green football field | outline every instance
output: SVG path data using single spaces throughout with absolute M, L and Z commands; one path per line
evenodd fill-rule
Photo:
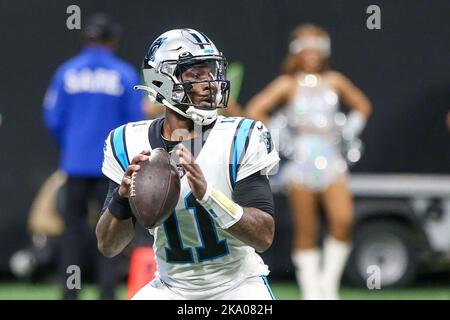
M 424 286 L 407 288 L 390 289 L 370 290 L 362 288 L 344 287 L 341 291 L 341 298 L 345 300 L 375 300 L 379 299 L 386 300 L 390 300 L 394 299 L 399 300 L 450 300 L 450 286 L 442 286 L 436 285 L 428 287 Z M 59 299 L 59 290 L 57 286 L 52 284 L 35 284 L 6 282 L 0 284 L 0 300 L 52 300 Z M 272 289 L 276 298 L 280 300 L 294 300 L 300 298 L 299 292 L 294 282 L 271 282 Z M 81 299 L 97 299 L 98 293 L 94 285 L 87 285 L 81 289 Z M 121 285 L 118 289 L 118 299 L 126 299 L 126 285 Z

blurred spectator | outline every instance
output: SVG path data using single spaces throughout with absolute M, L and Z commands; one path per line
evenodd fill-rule
M 133 90 L 133 86 L 139 83 L 139 77 L 134 68 L 114 55 L 113 51 L 117 48 L 122 32 L 122 27 L 107 14 L 98 13 L 90 17 L 87 24 L 82 28 L 83 48 L 81 52 L 58 68 L 47 91 L 44 103 L 44 121 L 60 148 L 60 170 L 68 177 L 64 189 L 64 207 L 61 211 L 64 224 L 64 231 L 61 242 L 60 267 L 63 299 L 77 299 L 78 290 L 69 290 L 66 285 L 68 265 L 82 266 L 85 252 L 82 247 L 83 234 L 87 231 L 93 233 L 87 219 L 88 201 L 95 201 L 99 213 L 107 188 L 107 183 L 101 171 L 104 139 L 112 129 L 125 123 L 143 119 L 141 94 Z M 114 299 L 117 279 L 113 260 L 104 257 L 97 250 L 96 263 L 96 272 L 102 299 Z
M 66 181 L 66 177 L 62 172 L 58 170 L 49 177 L 41 187 L 32 204 L 28 221 L 28 226 L 30 233 L 34 236 L 40 236 L 40 235 L 52 237 L 59 237 L 63 232 L 63 222 L 58 211 L 57 198 L 58 193 Z
M 289 198 L 294 216 L 294 233 L 292 259 L 296 269 L 297 279 L 305 299 L 337 299 L 340 279 L 350 250 L 351 231 L 353 219 L 353 203 L 351 194 L 347 184 L 347 165 L 340 149 L 340 142 L 346 140 L 351 141 L 360 134 L 371 111 L 371 104 L 365 95 L 342 74 L 329 69 L 328 60 L 330 53 L 330 40 L 326 31 L 316 25 L 308 24 L 296 28 L 291 35 L 288 56 L 285 62 L 283 73 L 250 101 L 246 109 L 250 117 L 268 122 L 271 112 L 280 106 L 284 107 L 282 111 L 283 117 L 282 126 L 268 125 L 274 129 L 281 129 L 280 138 L 280 151 L 288 160 L 280 172 L 282 181 L 288 186 Z M 322 254 L 318 248 L 318 201 L 321 201 L 325 210 L 328 224 L 328 234 L 324 241 Z M 343 117 L 338 117 L 338 105 L 340 98 L 351 110 L 345 125 L 338 127 Z
M 27 226 L 32 238 L 32 242 L 29 246 L 18 251 L 13 254 L 10 259 L 10 268 L 12 273 L 17 277 L 21 279 L 33 280 L 38 279 L 43 274 L 47 274 L 49 270 L 54 269 L 59 253 L 58 246 L 60 241 L 60 237 L 63 232 L 63 222 L 58 211 L 59 201 L 63 185 L 66 183 L 66 177 L 62 172 L 58 170 L 51 175 L 42 185 L 33 202 L 29 214 Z

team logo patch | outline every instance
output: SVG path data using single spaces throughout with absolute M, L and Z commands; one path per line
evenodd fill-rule
M 258 121 L 256 125 L 257 129 L 260 131 L 264 130 L 263 129 L 263 124 L 262 123 Z
M 260 143 L 264 143 L 266 147 L 268 153 L 270 153 L 272 150 L 272 139 L 270 133 L 267 131 L 260 133 Z

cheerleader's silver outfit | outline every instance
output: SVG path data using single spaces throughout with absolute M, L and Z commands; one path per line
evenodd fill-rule
M 282 168 L 280 173 L 283 181 L 289 185 L 296 184 L 302 185 L 316 192 L 324 190 L 340 176 L 345 176 L 347 172 L 347 165 L 340 152 L 340 142 L 341 128 L 337 125 L 339 121 L 338 116 L 343 114 L 338 113 L 338 96 L 335 91 L 322 80 L 319 75 L 303 74 L 298 77 L 298 89 L 294 99 L 283 111 L 286 119 L 286 128 L 280 135 L 284 145 L 291 149 L 288 163 Z

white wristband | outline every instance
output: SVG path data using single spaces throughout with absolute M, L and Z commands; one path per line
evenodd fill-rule
M 207 189 L 204 196 L 202 200 L 197 199 L 198 202 L 203 206 L 222 229 L 227 229 L 236 223 L 240 220 L 243 214 L 243 208 L 237 204 L 225 195 L 219 190 L 208 184 Z
M 352 111 L 348 117 L 347 122 L 343 129 L 343 135 L 344 139 L 348 140 L 352 140 L 360 134 L 364 128 L 366 123 L 366 119 L 365 117 L 361 112 L 357 111 Z

